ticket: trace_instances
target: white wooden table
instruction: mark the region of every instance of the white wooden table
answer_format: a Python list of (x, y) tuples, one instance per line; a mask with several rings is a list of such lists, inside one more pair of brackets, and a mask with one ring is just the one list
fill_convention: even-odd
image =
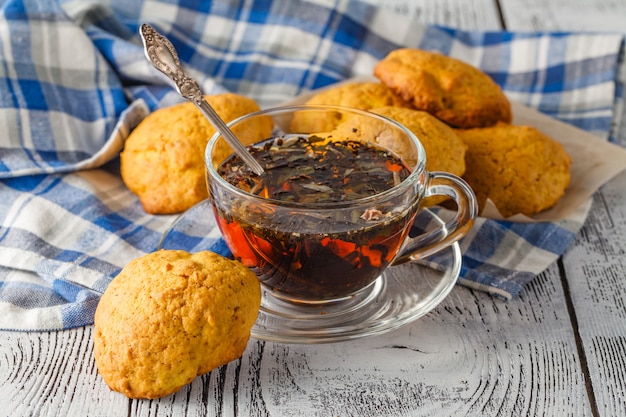
[[(626, 193), (626, 174), (620, 175), (595, 195), (590, 217), (570, 250), (512, 301), (504, 302), (459, 286), (432, 313), (401, 329), (379, 337), (326, 345), (287, 345), (252, 340), (241, 359), (197, 379), (177, 394), (156, 401), (138, 401), (110, 391), (97, 374), (92, 351), (92, 327), (62, 332), (40, 333), (0, 332), (0, 416), (216, 416), (464, 416), (468, 415), (611, 416), (626, 415)], [(464, 29), (553, 30), (626, 30), (626, 0), (394, 0), (385, 2), (385, 6), (424, 22), (443, 24)], [(620, 133), (621, 143), (626, 145), (626, 123)]]

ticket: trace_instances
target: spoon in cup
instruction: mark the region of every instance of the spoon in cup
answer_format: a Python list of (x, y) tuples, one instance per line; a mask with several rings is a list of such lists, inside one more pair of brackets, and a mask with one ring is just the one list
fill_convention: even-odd
[(151, 25), (145, 23), (140, 26), (140, 33), (144, 46), (146, 56), (153, 66), (173, 81), (179, 94), (193, 103), (211, 123), (215, 129), (219, 132), (233, 149), (252, 170), (256, 174), (260, 176), (264, 171), (260, 164), (255, 160), (245, 147), (205, 99), (197, 82), (188, 75), (181, 66), (177, 53), (169, 40), (154, 29)]

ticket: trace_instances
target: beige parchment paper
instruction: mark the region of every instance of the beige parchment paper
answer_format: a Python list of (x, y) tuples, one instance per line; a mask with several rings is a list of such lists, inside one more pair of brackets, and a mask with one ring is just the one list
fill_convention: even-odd
[[(487, 218), (519, 222), (551, 222), (565, 219), (572, 215), (580, 205), (587, 202), (595, 191), (618, 174), (626, 169), (626, 149), (566, 123), (560, 121), (519, 103), (511, 102), (513, 114), (513, 124), (518, 125), (533, 126), (562, 144), (572, 159), (570, 183), (563, 196), (556, 205), (549, 209), (530, 217), (520, 214), (509, 217), (505, 219), (489, 199), (479, 216)], [(315, 94), (333, 87), (346, 83), (364, 81), (379, 81), (371, 75), (349, 79), (299, 96), (280, 105), (294, 105), (303, 104)]]

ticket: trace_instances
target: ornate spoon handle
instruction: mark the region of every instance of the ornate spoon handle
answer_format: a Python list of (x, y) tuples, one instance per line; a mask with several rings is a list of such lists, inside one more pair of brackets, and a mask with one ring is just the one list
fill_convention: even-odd
[(195, 104), (199, 109), (235, 151), (251, 168), (258, 175), (262, 175), (264, 171), (260, 165), (252, 156), (205, 99), (197, 82), (186, 74), (180, 63), (178, 56), (171, 42), (148, 24), (144, 23), (140, 28), (140, 32), (146, 56), (153, 66), (173, 81), (179, 94)]

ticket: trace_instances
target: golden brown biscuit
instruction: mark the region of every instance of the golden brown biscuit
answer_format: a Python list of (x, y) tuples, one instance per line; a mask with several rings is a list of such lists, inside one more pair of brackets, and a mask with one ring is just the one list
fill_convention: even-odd
[(553, 206), (564, 193), (570, 181), (570, 172), (571, 158), (560, 144), (534, 127), (509, 125), (504, 123), (491, 127), (456, 131), (468, 147), (466, 154), (466, 172), (463, 176), (475, 192), (480, 209), (483, 209), (487, 198), (491, 199), (502, 215), (508, 217), (519, 213), (530, 216)]
[(196, 377), (240, 357), (245, 349), (260, 306), (261, 294), (259, 281), (255, 274), (241, 264), (208, 251), (192, 254), (182, 251), (167, 250), (154, 252), (130, 262), (111, 283), (101, 298), (95, 313), (94, 354), (99, 373), (111, 389), (122, 393), (131, 398), (157, 398), (176, 392)]
[[(386, 106), (372, 109), (370, 111), (394, 120), (413, 132), (422, 144), (426, 153), (426, 168), (430, 171), (445, 171), (461, 176), (465, 171), (465, 155), (466, 145), (458, 136), (453, 129), (426, 112), (410, 109)], [(401, 131), (389, 129), (387, 123), (380, 119), (351, 114), (343, 117), (343, 121), (333, 131), (319, 135), (331, 137), (335, 140), (355, 139), (378, 144), (396, 153), (412, 167), (417, 163), (417, 155), (413, 146), (408, 141), (400, 139)]]
[[(370, 111), (390, 118), (403, 125), (415, 134), (424, 147), (426, 154), (426, 167), (428, 171), (445, 171), (460, 176), (465, 172), (465, 158), (466, 146), (453, 129), (430, 114), (422, 111), (396, 107), (382, 107), (371, 109)], [(379, 143), (384, 146), (389, 147), (386, 143)], [(405, 152), (399, 151), (401, 157)]]
[(459, 60), (435, 53), (417, 49), (406, 48), (392, 51), (375, 66), (374, 73), (381, 81), (418, 109), (426, 111), (453, 126), (465, 128), (490, 126), (500, 121), (510, 123), (512, 117), (510, 103), (497, 84), (488, 76), (478, 69)]
[[(332, 105), (356, 108), (366, 110), (377, 107), (389, 106), (406, 107), (411, 107), (411, 104), (404, 100), (385, 85), (379, 82), (366, 82), (352, 82), (336, 86), (320, 92), (311, 97), (305, 104), (310, 105)], [(330, 131), (342, 121), (342, 115), (337, 112), (336, 117), (319, 117), (313, 116), (305, 118), (301, 113), (295, 116), (291, 126), (304, 133)]]
[[(212, 125), (192, 103), (187, 102), (170, 107), (157, 110), (146, 117), (131, 133), (127, 139), (121, 157), (121, 173), (123, 181), (132, 192), (138, 196), (146, 212), (154, 214), (165, 214), (182, 212), (208, 196), (205, 177), (204, 150), (215, 130)], [(206, 96), (208, 101), (222, 119), (228, 122), (243, 115), (259, 110), (258, 106), (252, 99), (231, 93)], [(260, 119), (256, 128), (243, 132), (235, 130), (236, 134), (244, 144), (250, 144), (269, 137), (272, 129), (271, 119)], [(226, 156), (232, 152), (224, 142), (219, 150)]]

